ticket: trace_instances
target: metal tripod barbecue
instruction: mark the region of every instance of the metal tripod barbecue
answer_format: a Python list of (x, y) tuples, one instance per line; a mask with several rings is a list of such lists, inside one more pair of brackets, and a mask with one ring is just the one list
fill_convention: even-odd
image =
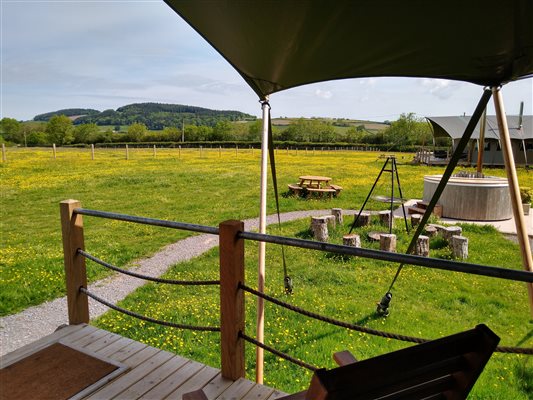
[[(400, 202), (402, 207), (404, 220), (407, 232), (409, 231), (404, 203), (398, 172), (396, 161), (396, 156), (392, 155), (388, 155), (386, 160), (374, 183), (352, 225), (349, 233), (351, 233), (353, 229), (356, 225), (358, 220), (374, 190), (383, 172), (391, 172), (391, 192), (390, 199), (385, 199), (386, 201), (390, 201), (390, 207), (391, 217), (389, 220), (389, 233), (392, 233), (394, 202)], [(397, 182), (399, 194), (399, 199), (394, 199), (394, 184), (395, 176)], [(390, 162), (390, 169), (386, 169), (386, 167)]]

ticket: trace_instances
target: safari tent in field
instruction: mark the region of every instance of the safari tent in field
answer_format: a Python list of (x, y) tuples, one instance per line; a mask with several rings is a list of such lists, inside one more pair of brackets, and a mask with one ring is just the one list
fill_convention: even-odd
[[(512, 151), (516, 165), (531, 165), (533, 162), (533, 116), (527, 115), (522, 117), (518, 116), (507, 116), (507, 121), (508, 125)], [(483, 144), (483, 158), (482, 162), (484, 166), (501, 166), (505, 165), (501, 142), (501, 136), (498, 125), (496, 116), (487, 116)], [(431, 125), (433, 132), (435, 138), (440, 137), (450, 137), (452, 140), (452, 149), (455, 150), (471, 117), (469, 116), (444, 116), (440, 117), (426, 117)], [(473, 132), (462, 161), (472, 165), (476, 165), (478, 158), (478, 150), (481, 146), (480, 139), (480, 123), (478, 123)]]

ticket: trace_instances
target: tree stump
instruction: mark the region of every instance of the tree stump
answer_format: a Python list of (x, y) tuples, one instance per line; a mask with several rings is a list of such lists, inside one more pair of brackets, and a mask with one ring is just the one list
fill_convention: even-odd
[(360, 236), (357, 234), (348, 234), (343, 236), (343, 245), (355, 247), (361, 247), (361, 243)]
[(384, 211), (379, 211), (379, 214), (380, 222), (384, 225), (388, 227), (392, 228), (394, 219), (389, 209)]
[(311, 217), (311, 230), (313, 234), (314, 239), (318, 241), (327, 242), (329, 238), (328, 231), (328, 226), (327, 219), (323, 217)]
[(453, 235), (451, 238), (451, 243), (452, 251), (454, 258), (461, 259), (466, 259), (468, 256), (468, 238), (458, 235)]
[(429, 255), (429, 238), (428, 236), (420, 235), (417, 240), (416, 242), (415, 249), (415, 254), (421, 256), (428, 257)]
[(420, 214), (412, 214), (411, 217), (411, 224), (413, 228), (420, 224), (421, 221), (423, 216)]
[(444, 236), (444, 233), (443, 233), (447, 228), (444, 226), (436, 224), (435, 224), (428, 225), (435, 228), (437, 233), (438, 234), (442, 234), (440, 235)]
[(427, 236), (432, 237), (436, 236), (437, 234), (437, 228), (433, 226), (429, 225), (424, 228), (424, 232), (425, 232)]
[[(361, 212), (357, 221), (356, 226), (359, 227), (366, 226), (370, 225), (371, 218), (371, 214), (368, 212)], [(357, 215), (355, 215), (354, 218), (357, 218)]]
[(343, 218), (342, 209), (340, 208), (332, 208), (331, 211), (332, 214), (335, 218), (336, 223), (337, 223), (340, 225), (344, 224), (343, 223)]
[(327, 222), (328, 227), (332, 229), (335, 229), (336, 227), (336, 219), (334, 215), (326, 215), (328, 216), (324, 216), (321, 218), (325, 218)]
[(454, 226), (450, 226), (452, 227), (446, 227), (442, 232), (443, 238), (449, 243), (451, 243), (451, 240), (453, 236), (461, 236), (462, 234), (462, 230), (460, 227)]
[(394, 234), (381, 234), (380, 237), (380, 250), (385, 251), (392, 252), (396, 252), (396, 235)]

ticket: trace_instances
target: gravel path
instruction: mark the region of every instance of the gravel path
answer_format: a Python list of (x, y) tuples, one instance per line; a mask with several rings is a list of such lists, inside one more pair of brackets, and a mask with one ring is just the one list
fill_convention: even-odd
[[(0, 355), (6, 354), (22, 346), (35, 341), (55, 331), (58, 326), (68, 323), (66, 297), (62, 297), (27, 309), (20, 313), (0, 318)], [(143, 274), (154, 276), (160, 276), (172, 265), (198, 256), (210, 249), (218, 245), (217, 235), (203, 234), (186, 238), (167, 246), (150, 258), (138, 260), (130, 270)], [(89, 290), (115, 304), (146, 282), (142, 280), (121, 274), (115, 274), (107, 278), (89, 285)], [(281, 214), (282, 223), (311, 216), (318, 216), (330, 214), (330, 210), (312, 210), (310, 211), (298, 211)], [(89, 308), (91, 318), (97, 318), (109, 309), (89, 298)], [(245, 220), (245, 230), (250, 231), (258, 229), (258, 218)], [(267, 224), (277, 223), (277, 215), (269, 215), (267, 219)], [(344, 215), (351, 215), (355, 211), (343, 210)]]

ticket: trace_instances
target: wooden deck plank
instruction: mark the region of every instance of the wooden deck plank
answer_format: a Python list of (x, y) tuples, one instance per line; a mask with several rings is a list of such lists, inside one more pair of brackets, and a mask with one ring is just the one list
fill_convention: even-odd
[[(184, 384), (180, 386), (166, 397), (165, 400), (182, 400), (182, 395), (204, 387), (217, 376), (221, 375), (220, 374), (220, 370), (209, 366), (204, 366), (200, 371), (187, 380)], [(152, 397), (146, 397), (147, 399), (150, 398)]]
[(268, 398), (268, 400), (274, 400), (282, 397), (287, 396), (287, 393), (281, 392), (283, 391), (275, 390), (274, 391)]
[[(136, 367), (152, 357), (157, 354), (160, 350), (149, 346), (145, 346), (139, 351), (131, 355), (123, 361), (124, 364), (129, 366), (132, 368)], [(114, 354), (110, 358), (115, 359)]]
[(121, 350), (133, 342), (131, 339), (120, 337), (119, 340), (112, 342), (114, 343), (110, 343), (105, 347), (100, 349), (96, 352), (101, 356), (104, 357), (108, 357), (120, 350)]
[(258, 384), (257, 384), (241, 399), (246, 400), (264, 400), (269, 398), (270, 396), (274, 391), (272, 388)]
[(60, 329), (51, 334), (11, 352), (0, 358), (0, 364), (2, 368), (24, 358), (28, 355), (34, 352), (42, 349), (48, 346), (49, 344), (54, 343), (61, 339), (73, 334), (85, 328), (87, 325), (71, 325)]
[(143, 394), (140, 398), (143, 399), (162, 399), (167, 397), (172, 392), (193, 376), (204, 367), (204, 365), (195, 361), (189, 360), (186, 363), (181, 365), (181, 367), (165, 378), (161, 380), (158, 384)]
[[(255, 385), (255, 383), (243, 378), (240, 378), (234, 382), (220, 395), (215, 398), (218, 400), (231, 400), (242, 399)], [(211, 399), (211, 398), (208, 394), (208, 398)]]
[(140, 380), (116, 397), (114, 398), (124, 400), (137, 399), (152, 389), (185, 364), (186, 364), (188, 360), (179, 356), (175, 356), (159, 366), (149, 373), (144, 376)]
[(66, 344), (71, 344), (82, 338), (91, 334), (95, 332), (99, 329), (95, 327), (90, 325), (84, 325), (81, 330), (79, 330), (75, 332), (71, 335), (64, 337), (61, 341)]
[(234, 382), (222, 377), (218, 369), (173, 354), (89, 325), (81, 324), (66, 327), (42, 339), (2, 357), (1, 366), (6, 365), (6, 361), (15, 362), (38, 350), (58, 341), (76, 347), (100, 357), (119, 362), (131, 369), (107, 383), (97, 391), (89, 395), (86, 399), (156, 399), (181, 400), (183, 394), (202, 388), (210, 400), (272, 400), (282, 395), (279, 391), (259, 385), (242, 378)]
[(126, 346), (111, 354), (110, 357), (120, 362), (123, 362), (129, 358), (143, 350), (149, 348), (146, 344), (130, 340), (130, 343)]
[(209, 400), (215, 399), (228, 387), (233, 384), (233, 381), (222, 377), (220, 373), (205, 386), (203, 388), (204, 391)]
[[(113, 398), (132, 386), (152, 371), (157, 368), (163, 363), (169, 360), (173, 355), (170, 353), (163, 351), (156, 351), (156, 354), (131, 369), (128, 373), (121, 376), (103, 388), (88, 399), (108, 399)], [(128, 365), (128, 360), (125, 360), (124, 364)], [(135, 357), (137, 355), (133, 355), (130, 359)]]
[(117, 335), (113, 333), (109, 333), (92, 343), (86, 346), (85, 345), (85, 350), (95, 352), (95, 353), (104, 348), (108, 346), (121, 338), (120, 335)]
[(75, 341), (71, 341), (72, 344), (77, 346), (80, 347), (85, 347), (96, 341), (104, 336), (105, 336), (109, 333), (107, 331), (96, 329), (95, 331)]

